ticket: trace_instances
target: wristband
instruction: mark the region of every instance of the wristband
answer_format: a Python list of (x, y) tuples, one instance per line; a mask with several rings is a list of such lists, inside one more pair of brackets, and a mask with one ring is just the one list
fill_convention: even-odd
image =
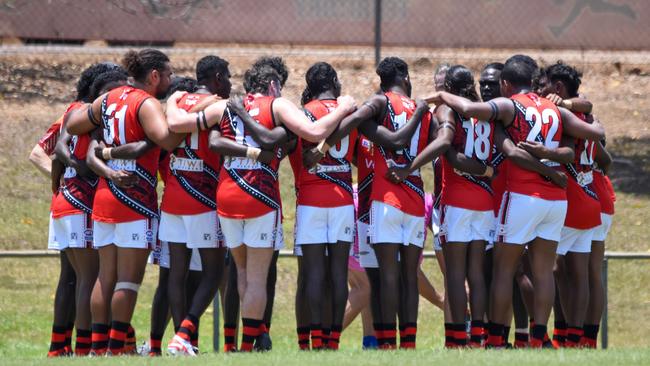
[(325, 155), (326, 153), (330, 148), (329, 144), (326, 143), (326, 140), (323, 140), (318, 144), (317, 149), (322, 155)]
[(257, 160), (262, 151), (261, 149), (254, 147), (247, 147), (246, 153), (246, 157), (253, 160)]
[(109, 148), (103, 148), (102, 151), (102, 156), (105, 161), (111, 160), (112, 158), (111, 154), (112, 148), (108, 147)]

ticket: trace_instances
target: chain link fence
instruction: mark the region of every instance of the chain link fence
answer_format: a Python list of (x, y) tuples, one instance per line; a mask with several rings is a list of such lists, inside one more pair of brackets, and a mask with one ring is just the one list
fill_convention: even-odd
[(79, 44), (89, 41), (103, 41), (110, 45), (172, 45), (176, 43), (227, 43), (305, 45), (362, 45), (418, 47), (489, 48), (523, 48), (622, 49), (641, 50), (650, 48), (650, 2), (643, 0), (542, 0), (535, 1), (501, 0), (278, 0), (271, 1), (239, 0), (57, 0), (42, 1), (21, 0), (0, 0), (0, 36), (5, 42), (45, 43), (49, 42)]

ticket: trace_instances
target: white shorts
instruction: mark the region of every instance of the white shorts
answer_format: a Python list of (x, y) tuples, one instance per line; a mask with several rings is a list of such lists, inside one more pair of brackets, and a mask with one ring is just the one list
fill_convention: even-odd
[(77, 248), (81, 249), (88, 248), (93, 248), (93, 223), (90, 215), (84, 213), (79, 214), (69, 215), (54, 219), (52, 219), (54, 234), (59, 247), (64, 249), (67, 248)]
[(354, 206), (350, 205), (327, 208), (316, 207), (312, 206), (298, 205), (296, 210), (295, 245), (321, 244), (325, 243), (334, 244), (340, 241), (351, 243), (354, 239)]
[(49, 216), (48, 235), (48, 244), (47, 249), (50, 250), (62, 250), (67, 249), (64, 247), (60, 247), (55, 235), (54, 224), (51, 212)]
[(189, 248), (216, 248), (223, 247), (223, 235), (221, 231), (216, 211), (210, 211), (204, 213), (192, 215), (177, 215), (161, 212), (161, 216), (158, 236), (161, 241), (166, 241), (170, 243), (180, 243), (185, 244)]
[(603, 242), (605, 241), (610, 230), (612, 225), (613, 217), (612, 215), (601, 213), (601, 225), (595, 228), (592, 240), (595, 241), (599, 241)]
[(496, 232), (497, 237), (495, 241), (513, 244), (525, 245), (537, 237), (547, 240), (559, 242), (566, 215), (567, 205), (567, 200), (546, 200), (536, 197), (509, 192), (506, 192), (503, 197)]
[(443, 205), (441, 215), (440, 240), (443, 245), (448, 242), (467, 243), (477, 240), (490, 241), (490, 233), (493, 229), (494, 225), (494, 215), (493, 210), (483, 211), (478, 211), (461, 208), (448, 205)]
[[(149, 263), (159, 265), (164, 268), (169, 269), (170, 267), (170, 259), (169, 244), (165, 241), (158, 241), (158, 244), (150, 254)], [(202, 266), (201, 261), (200, 254), (198, 249), (192, 249), (192, 251), (189, 268), (192, 271), (202, 271)]]
[(580, 230), (568, 227), (563, 227), (561, 231), (561, 238), (558, 245), (556, 253), (559, 255), (565, 255), (569, 252), (580, 253), (590, 253), (591, 249), (593, 234), (595, 229)]
[(369, 232), (371, 244), (388, 243), (400, 243), (404, 245), (408, 245), (412, 244), (422, 248), (424, 244), (424, 229), (425, 231), (424, 217), (415, 216), (407, 214), (392, 206), (379, 201), (372, 201), (371, 205), (370, 222), (371, 220)]
[(369, 225), (361, 221), (357, 221), (357, 230), (359, 254), (359, 262), (362, 268), (378, 268), (378, 262), (375, 253), (373, 249), (369, 244)]
[(281, 222), (281, 215), (279, 211), (273, 211), (258, 217), (247, 219), (235, 219), (219, 216), (225, 242), (228, 248), (236, 248), (243, 244), (249, 247), (256, 248), (272, 248), (277, 251), (283, 247), (283, 232)]
[(94, 242), (96, 249), (110, 244), (114, 244), (118, 247), (123, 248), (146, 249), (152, 249), (156, 246), (158, 223), (158, 219), (154, 218), (139, 220), (121, 223), (107, 223), (94, 221)]

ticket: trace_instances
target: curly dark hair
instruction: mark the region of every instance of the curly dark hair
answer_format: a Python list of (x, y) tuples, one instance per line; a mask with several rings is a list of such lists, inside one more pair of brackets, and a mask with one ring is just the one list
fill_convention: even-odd
[(87, 68), (82, 72), (78, 81), (76, 85), (76, 90), (77, 94), (75, 99), (76, 101), (91, 102), (96, 98), (91, 98), (91, 87), (95, 79), (101, 74), (111, 70), (122, 69), (119, 65), (111, 62), (103, 62), (101, 63), (94, 64)]
[(306, 86), (302, 94), (301, 101), (302, 106), (306, 104), (319, 94), (326, 91), (339, 89), (339, 86), (336, 81), (338, 79), (336, 70), (328, 63), (324, 62), (317, 62), (308, 69), (305, 76)]
[(445, 77), (445, 82), (444, 86), (446, 91), (452, 94), (467, 98), (473, 101), (477, 101), (479, 100), (475, 85), (474, 78), (471, 71), (466, 67), (462, 65), (452, 65), (447, 71)]
[(129, 75), (133, 77), (137, 81), (144, 82), (147, 76), (151, 70), (155, 70), (162, 71), (170, 60), (167, 55), (160, 51), (155, 49), (144, 49), (139, 51), (131, 50), (126, 53), (122, 61), (124, 67), (128, 72)]
[(202, 58), (197, 62), (196, 69), (196, 80), (201, 82), (208, 79), (217, 72), (222, 73), (226, 72), (228, 70), (229, 62), (217, 56), (210, 55)]
[(90, 100), (96, 99), (105, 89), (114, 87), (118, 85), (122, 85), (126, 84), (128, 77), (127, 71), (121, 67), (117, 67), (117, 68), (107, 71), (98, 75), (95, 79), (90, 88)]
[(190, 93), (196, 92), (198, 84), (197, 80), (190, 77), (177, 76), (172, 78), (170, 86), (166, 96), (169, 96), (176, 91), (184, 91)]
[(393, 85), (398, 78), (403, 78), (408, 76), (408, 66), (405, 61), (397, 57), (387, 57), (382, 60), (377, 67), (376, 72), (380, 78), (382, 91), (386, 89)]
[(544, 71), (548, 81), (552, 83), (554, 82), (561, 81), (565, 86), (570, 97), (577, 97), (579, 88), (581, 84), (582, 73), (578, 71), (574, 68), (560, 61), (556, 61), (558, 62), (545, 68)]
[(265, 57), (258, 58), (252, 66), (253, 68), (258, 67), (265, 66), (263, 65), (269, 66), (275, 70), (280, 77), (280, 86), (283, 88), (288, 78), (289, 72), (287, 67), (284, 61), (281, 57), (277, 56), (263, 56)]
[(483, 71), (490, 69), (501, 71), (504, 69), (504, 64), (500, 62), (493, 62), (484, 66)]
[(257, 65), (259, 66), (254, 66), (245, 72), (244, 77), (244, 88), (247, 93), (265, 93), (268, 91), (269, 87), (274, 80), (281, 83), (281, 77), (275, 69), (268, 65)]
[(532, 84), (532, 80), (535, 73), (538, 69), (537, 63), (530, 57), (526, 55), (522, 55), (518, 54), (511, 57), (506, 61), (501, 74), (501, 79), (509, 82), (516, 87), (530, 88)]

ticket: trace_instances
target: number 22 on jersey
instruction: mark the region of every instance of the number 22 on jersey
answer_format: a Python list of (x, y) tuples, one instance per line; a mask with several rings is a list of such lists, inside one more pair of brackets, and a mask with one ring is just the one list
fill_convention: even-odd
[(531, 142), (535, 141), (543, 143), (547, 148), (552, 149), (559, 147), (559, 142), (554, 139), (557, 132), (558, 132), (560, 119), (555, 110), (548, 108), (545, 109), (540, 113), (538, 109), (531, 106), (526, 109), (525, 119), (530, 123), (534, 123), (534, 124), (529, 133), (526, 140)]

